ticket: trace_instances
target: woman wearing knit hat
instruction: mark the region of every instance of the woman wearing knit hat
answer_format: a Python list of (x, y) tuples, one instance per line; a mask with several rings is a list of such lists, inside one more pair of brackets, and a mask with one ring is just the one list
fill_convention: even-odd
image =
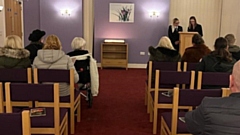
[(35, 30), (29, 35), (28, 40), (32, 42), (27, 46), (26, 45), (25, 49), (29, 50), (30, 54), (30, 59), (32, 64), (34, 60), (37, 55), (38, 50), (43, 48), (44, 43), (43, 45), (42, 41), (43, 43), (42, 39), (43, 41), (43, 36), (46, 34), (45, 31), (42, 31), (38, 29)]

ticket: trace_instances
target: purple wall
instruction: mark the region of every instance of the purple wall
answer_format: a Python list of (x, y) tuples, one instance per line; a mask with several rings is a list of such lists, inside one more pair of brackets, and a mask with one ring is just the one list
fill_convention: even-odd
[(40, 5), (39, 7), (40, 3), (39, 0), (34, 0), (28, 1), (30, 0), (24, 0), (24, 6), (23, 10), (24, 18), (24, 41), (25, 45), (28, 45), (29, 43), (28, 37), (29, 35), (32, 31), (32, 30), (40, 28)]
[[(169, 16), (169, 8), (170, 4), (169, 0), (111, 0), (95, 0), (95, 30), (94, 57), (100, 62), (100, 46), (104, 39), (126, 39), (126, 41), (129, 45), (129, 63), (146, 63), (149, 57), (148, 54), (148, 47), (151, 45), (156, 46), (161, 36), (167, 35), (168, 24)], [(109, 23), (109, 3), (135, 3), (135, 8), (134, 23)], [(148, 13), (153, 11), (161, 12), (159, 18), (151, 18)], [(147, 54), (144, 56), (140, 56), (140, 52), (144, 52)]]
[[(31, 18), (32, 14), (39, 12), (39, 27), (41, 30), (45, 30), (47, 34), (46, 35), (54, 34), (58, 36), (60, 39), (62, 43), (63, 49), (66, 53), (72, 50), (71, 47), (71, 42), (74, 37), (79, 36), (83, 36), (82, 25), (83, 24), (82, 19), (82, 0), (70, 0), (72, 1), (66, 0), (40, 0), (39, 4), (38, 5), (32, 4), (30, 3), (35, 3), (34, 0), (30, 1), (24, 2), (24, 6), (25, 12), (31, 12), (25, 15), (24, 13), (25, 20), (31, 22)], [(71, 11), (71, 16), (62, 16), (61, 11), (67, 9)], [(32, 26), (30, 29), (29, 26), (25, 24), (25, 32), (27, 36), (30, 33), (27, 30), (31, 29), (32, 31)], [(33, 11), (29, 9), (34, 8), (31, 6), (39, 7), (40, 10)], [(28, 3), (30, 4), (25, 4)]]

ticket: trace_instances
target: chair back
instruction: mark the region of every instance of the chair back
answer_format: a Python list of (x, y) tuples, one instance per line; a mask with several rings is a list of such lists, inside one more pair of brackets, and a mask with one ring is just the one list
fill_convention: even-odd
[(197, 89), (203, 89), (216, 88), (229, 87), (229, 79), (230, 73), (214, 72), (203, 72), (199, 71), (198, 74), (198, 78)]
[(9, 69), (1, 68), (0, 71), (1, 78), (0, 76), (0, 82), (11, 82), (26, 83), (32, 83), (32, 70), (31, 68), (23, 69)]
[(59, 84), (55, 83), (56, 84), (33, 84), (15, 83), (11, 83), (7, 82), (6, 84), (5, 82), (6, 91), (6, 95), (5, 93), (6, 99), (6, 104), (7, 112), (12, 112), (12, 106), (13, 106), (12, 102), (15, 101), (34, 101), (45, 100), (54, 102), (54, 106), (56, 103), (56, 107), (59, 107)]
[[(46, 82), (64, 83), (69, 83), (70, 85), (70, 103), (73, 104), (74, 104), (74, 100), (75, 96), (74, 91), (75, 91), (74, 80), (74, 69), (67, 70), (57, 69), (40, 69), (34, 68), (34, 83), (36, 84)], [(42, 100), (40, 101), (44, 101), (46, 100)]]
[(190, 63), (184, 62), (184, 67), (183, 71), (195, 71), (199, 63)]
[(72, 82), (70, 80), (71, 71), (74, 71), (72, 70), (53, 69), (36, 69), (35, 67), (34, 72), (34, 83), (51, 82), (60, 82), (58, 83), (63, 82), (68, 83)]
[(192, 88), (193, 90), (194, 86), (195, 72), (193, 71), (182, 72), (172, 71), (162, 71), (156, 70), (155, 85), (155, 89), (161, 88), (162, 85), (175, 85), (175, 87), (180, 84), (185, 85), (189, 85), (191, 90)]
[(30, 120), (29, 111), (24, 111), (21, 113), (0, 113), (0, 127), (1, 135), (31, 135), (30, 130), (31, 126), (30, 125)]
[(165, 71), (180, 71), (181, 69), (180, 70), (181, 62), (159, 62), (153, 61), (155, 62), (149, 61), (149, 66), (152, 65), (152, 71), (158, 70)]
[(202, 101), (205, 97), (221, 97), (226, 95), (224, 94), (228, 93), (227, 90), (228, 89), (209, 89), (195, 90), (197, 89), (191, 90), (179, 90), (179, 88), (174, 88), (173, 95), (173, 103), (172, 116), (172, 120), (171, 125), (172, 123), (171, 130), (172, 134), (177, 134), (178, 112), (179, 106), (195, 106), (195, 107), (200, 105)]

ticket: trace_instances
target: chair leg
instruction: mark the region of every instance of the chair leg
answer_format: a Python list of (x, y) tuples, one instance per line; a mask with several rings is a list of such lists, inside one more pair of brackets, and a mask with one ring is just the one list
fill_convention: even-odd
[(158, 114), (158, 110), (155, 106), (153, 109), (154, 109), (153, 114), (153, 134), (156, 134), (157, 132), (157, 120)]
[[(163, 129), (164, 131), (163, 124), (162, 122), (161, 122), (160, 135), (164, 135)], [(160, 120), (162, 121), (162, 119)]]
[(81, 120), (81, 103), (80, 103), (77, 109), (77, 122), (80, 122)]
[(70, 133), (73, 134), (75, 133), (75, 118), (74, 107), (71, 107), (70, 110)]
[(68, 135), (68, 117), (67, 115), (65, 126), (64, 135)]

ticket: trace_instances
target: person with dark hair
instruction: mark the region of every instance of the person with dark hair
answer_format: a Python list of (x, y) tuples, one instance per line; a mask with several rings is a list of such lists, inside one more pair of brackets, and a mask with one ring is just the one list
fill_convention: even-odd
[(210, 72), (232, 72), (233, 65), (234, 65), (236, 61), (234, 58), (233, 59), (231, 54), (228, 50), (228, 44), (226, 39), (222, 37), (220, 37), (216, 39), (214, 47), (216, 49), (208, 55), (203, 58), (199, 64), (197, 68), (197, 71)]
[(240, 47), (236, 45), (235, 44), (235, 40), (236, 42), (235, 36), (232, 34), (228, 34), (224, 37), (227, 39), (228, 43), (228, 48), (229, 52), (233, 55), (231, 56), (237, 60), (240, 60)]
[(185, 49), (185, 51), (183, 55), (182, 60), (184, 62), (188, 62), (195, 63), (199, 62), (202, 58), (212, 52), (211, 51), (207, 46), (206, 46), (204, 41), (202, 37), (198, 34), (195, 34), (192, 38), (192, 42), (193, 46)]
[(179, 37), (179, 32), (182, 32), (183, 30), (183, 29), (180, 25), (179, 27), (179, 23), (180, 23), (178, 18), (174, 18), (173, 20), (173, 24), (169, 26), (168, 31), (168, 36), (170, 39), (172, 44), (177, 51), (179, 51), (179, 42), (180, 44)]
[(30, 58), (32, 64), (34, 60), (34, 59), (37, 55), (38, 50), (43, 48), (43, 36), (46, 34), (45, 31), (43, 31), (36, 29), (38, 30), (35, 30), (29, 35), (28, 40), (32, 42), (27, 46), (24, 48), (27, 49), (30, 53)]
[(203, 32), (202, 27), (201, 25), (197, 23), (196, 17), (192, 16), (191, 16), (189, 20), (188, 32), (197, 32), (202, 36), (203, 36)]

